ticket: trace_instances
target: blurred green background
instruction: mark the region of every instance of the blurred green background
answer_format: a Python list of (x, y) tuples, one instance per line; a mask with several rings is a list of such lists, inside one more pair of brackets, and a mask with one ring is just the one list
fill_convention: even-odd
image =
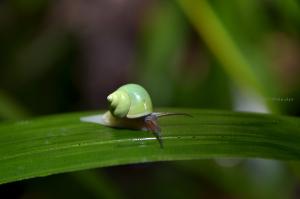
[[(121, 85), (130, 82), (140, 83), (148, 90), (156, 107), (184, 107), (261, 112), (300, 116), (300, 3), (296, 0), (248, 0), (242, 1), (188, 0), (166, 1), (144, 0), (62, 0), (58, 1), (24, 0), (0, 1), (0, 121), (16, 120), (50, 114), (78, 111), (103, 109), (107, 107), (106, 96)], [(13, 183), (0, 186), (0, 196), (7, 194), (12, 198), (174, 198), (300, 198), (299, 169), (297, 165), (268, 160), (203, 160), (201, 161), (173, 162), (123, 166), (59, 175)]]

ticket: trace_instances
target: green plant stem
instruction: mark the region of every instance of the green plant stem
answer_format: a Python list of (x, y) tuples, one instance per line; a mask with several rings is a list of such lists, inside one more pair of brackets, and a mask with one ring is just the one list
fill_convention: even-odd
[(250, 64), (245, 57), (241, 52), (228, 32), (210, 5), (206, 0), (178, 0), (183, 10), (202, 38), (212, 52), (220, 62), (231, 78), (241, 89), (246, 88), (251, 91), (254, 92), (263, 97), (264, 100), (271, 110), (276, 112), (276, 109), (270, 100), (266, 100), (266, 97), (268, 97), (268, 93), (256, 76)]

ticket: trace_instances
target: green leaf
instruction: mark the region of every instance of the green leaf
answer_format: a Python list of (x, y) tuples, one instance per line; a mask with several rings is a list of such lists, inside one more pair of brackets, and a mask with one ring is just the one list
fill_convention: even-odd
[(300, 119), (291, 117), (271, 115), (190, 109), (168, 109), (166, 111), (190, 113), (193, 117), (176, 116), (161, 118), (160, 122), (163, 134), (165, 148), (161, 149), (150, 132), (121, 129), (114, 129), (91, 123), (84, 123), (79, 121), (80, 117), (96, 113), (76, 113), (43, 117), (14, 123), (8, 122), (0, 124), (0, 184), (40, 176), (99, 167), (135, 163), (159, 161), (193, 159), (223, 157), (253, 157), (286, 160), (300, 160)]

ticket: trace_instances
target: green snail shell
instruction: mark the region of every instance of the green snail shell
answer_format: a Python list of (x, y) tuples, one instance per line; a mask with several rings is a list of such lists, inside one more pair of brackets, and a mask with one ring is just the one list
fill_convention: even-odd
[(144, 88), (139, 85), (135, 84), (127, 84), (122, 86), (115, 91), (107, 97), (108, 100), (110, 104), (110, 111), (113, 116), (120, 118), (137, 118), (145, 116), (150, 114), (153, 112), (151, 99), (148, 93)]

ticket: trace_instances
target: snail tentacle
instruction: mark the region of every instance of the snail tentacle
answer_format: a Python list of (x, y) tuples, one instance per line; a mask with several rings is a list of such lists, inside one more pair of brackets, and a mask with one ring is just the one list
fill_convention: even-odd
[(184, 116), (193, 117), (193, 116), (187, 113), (178, 113), (164, 112), (153, 112), (152, 115), (154, 115), (158, 118), (166, 116)]

